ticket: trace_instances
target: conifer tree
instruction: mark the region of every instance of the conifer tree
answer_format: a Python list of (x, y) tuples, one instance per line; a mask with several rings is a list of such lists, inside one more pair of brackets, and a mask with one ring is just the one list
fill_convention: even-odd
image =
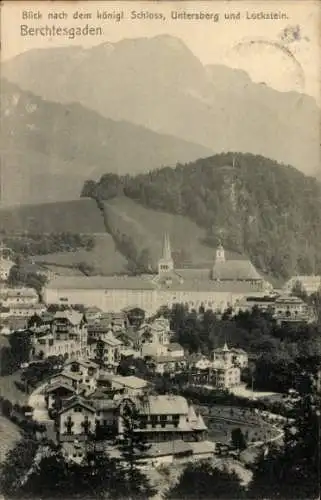
[(284, 429), (284, 446), (280, 448), (272, 447), (267, 454), (261, 456), (257, 462), (252, 482), (249, 489), (249, 497), (257, 499), (268, 498), (272, 500), (276, 498), (308, 500), (318, 498), (320, 485), (320, 395), (317, 390), (316, 379), (318, 375), (320, 360), (316, 357), (298, 359), (293, 374), (293, 379), (299, 395), (292, 408), (293, 418), (288, 421)]

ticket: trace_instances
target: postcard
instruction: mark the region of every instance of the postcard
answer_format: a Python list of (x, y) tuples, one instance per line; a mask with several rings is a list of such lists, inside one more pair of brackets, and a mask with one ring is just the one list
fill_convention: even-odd
[(3, 499), (103, 498), (118, 499), (318, 498), (321, 336), (321, 269), (320, 54), (321, 3), (313, 0), (149, 1), (1, 1), (0, 256), (0, 493)]

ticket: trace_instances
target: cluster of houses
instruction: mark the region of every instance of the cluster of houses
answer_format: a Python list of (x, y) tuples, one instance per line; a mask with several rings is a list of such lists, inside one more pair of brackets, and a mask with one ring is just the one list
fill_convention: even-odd
[[(31, 360), (41, 360), (54, 357), (59, 358), (61, 370), (47, 382), (44, 391), (46, 410), (57, 440), (68, 459), (81, 462), (89, 449), (105, 449), (117, 455), (127, 432), (128, 414), (133, 417), (133, 432), (148, 444), (139, 457), (141, 464), (172, 462), (212, 457), (216, 445), (207, 439), (207, 426), (202, 417), (184, 397), (170, 394), (158, 395), (150, 382), (133, 374), (121, 375), (120, 366), (124, 359), (143, 360), (148, 371), (154, 375), (174, 377), (181, 374), (188, 376), (192, 383), (206, 383), (219, 389), (228, 390), (241, 384), (241, 372), (248, 367), (248, 355), (243, 349), (229, 347), (226, 343), (206, 356), (199, 354), (190, 355), (176, 342), (168, 319), (151, 313), (156, 306), (181, 302), (193, 307), (204, 306), (214, 310), (216, 302), (224, 305), (233, 304), (233, 312), (250, 311), (254, 308), (271, 312), (278, 322), (311, 322), (314, 317), (308, 305), (302, 300), (287, 293), (273, 293), (249, 262), (242, 263), (226, 260), (222, 245), (217, 251), (215, 264), (210, 275), (195, 278), (192, 270), (174, 270), (169, 239), (165, 239), (158, 275), (151, 281), (142, 277), (139, 281), (117, 278), (97, 288), (101, 280), (82, 278), (76, 285), (69, 280), (62, 288), (47, 288), (47, 304), (40, 301), (36, 291), (26, 287), (10, 287), (5, 283), (13, 263), (7, 259), (0, 276), (0, 333), (8, 335), (20, 329), (28, 332), (31, 339)], [(134, 325), (129, 320), (128, 309), (138, 302), (147, 307), (142, 309), (151, 317)], [(84, 288), (88, 297), (98, 296), (92, 304), (80, 301)], [(241, 288), (231, 298), (231, 288)], [(81, 307), (74, 307), (72, 303), (82, 303)], [(234, 274), (230, 276), (232, 267)]]
[(309, 305), (300, 298), (289, 294), (280, 293), (275, 293), (263, 297), (251, 296), (245, 297), (237, 302), (234, 309), (236, 313), (240, 311), (252, 311), (254, 307), (255, 307), (264, 312), (270, 312), (278, 324), (291, 323), (310, 323), (316, 320), (315, 312)]
[(163, 317), (157, 317), (134, 328), (129, 324), (125, 313), (107, 314), (92, 308), (82, 313), (73, 309), (68, 309), (50, 314), (46, 313), (36, 318), (35, 323), (28, 326), (32, 341), (32, 359), (43, 359), (53, 356), (58, 356), (62, 361), (87, 359), (93, 361), (103, 367), (106, 373), (115, 375), (121, 362), (124, 358), (144, 360), (148, 369), (158, 375), (184, 373), (202, 374), (207, 373), (208, 380), (217, 387), (224, 389), (240, 385), (241, 381), (241, 370), (248, 366), (248, 355), (243, 349), (231, 349), (225, 344), (223, 348), (214, 349), (209, 357), (201, 355), (188, 355), (180, 344), (174, 342), (169, 320)]
[(37, 293), (33, 288), (21, 286), (17, 287), (11, 287), (4, 285), (0, 287), (0, 318), (2, 329), (3, 330), (8, 333), (26, 325), (28, 318), (36, 314), (39, 315), (46, 311), (46, 305), (39, 302), (39, 297)]
[[(11, 287), (1, 283), (0, 288), (0, 333), (7, 335), (15, 331), (26, 328), (30, 318), (36, 315), (46, 317), (48, 305), (39, 301), (39, 296), (33, 288), (22, 286)], [(264, 296), (248, 295), (236, 301), (232, 311), (236, 314), (242, 311), (250, 311), (256, 308), (262, 311), (270, 312), (279, 324), (288, 323), (310, 323), (316, 320), (315, 310), (300, 298), (289, 294), (279, 293), (274, 293)], [(86, 307), (86, 316), (88, 324), (88, 335), (90, 339), (97, 339), (102, 337), (104, 341), (112, 341), (105, 336), (109, 331), (112, 322), (114, 331), (126, 329), (126, 308), (118, 312), (104, 312), (96, 306)], [(159, 342), (149, 342), (144, 348), (143, 356), (148, 355), (157, 359), (159, 373), (161, 373), (165, 364), (175, 357), (177, 362), (184, 356), (182, 350), (173, 345), (167, 348), (163, 346), (169, 344), (168, 340), (164, 341), (159, 336)], [(152, 325), (145, 325), (139, 335), (143, 334), (156, 340), (159, 335), (156, 329), (163, 331), (160, 323)], [(138, 338), (136, 332), (131, 332), (127, 329), (128, 346), (133, 345), (135, 348), (135, 342)], [(50, 350), (53, 355), (59, 354), (53, 345), (48, 336), (48, 343), (44, 350), (46, 352)], [(68, 356), (74, 349), (71, 344), (67, 350)], [(75, 306), (65, 306), (71, 309)]]
[[(108, 313), (112, 310), (114, 315), (121, 315), (126, 309), (138, 307), (143, 310), (150, 316), (155, 315), (162, 306), (170, 307), (176, 303), (183, 303), (197, 310), (201, 308), (212, 310), (218, 314), (230, 307), (235, 313), (241, 310), (250, 310), (255, 306), (262, 310), (269, 310), (278, 322), (311, 322), (316, 318), (312, 310), (302, 299), (291, 295), (292, 289), (298, 285), (309, 295), (321, 289), (321, 276), (294, 276), (284, 286), (283, 290), (277, 291), (260, 274), (248, 259), (232, 259), (228, 257), (221, 243), (216, 250), (214, 261), (204, 268), (175, 269), (169, 235), (165, 233), (162, 253), (158, 263), (158, 274), (135, 276), (92, 276), (66, 275), (55, 275), (48, 269), (33, 262), (24, 262), (23, 267), (24, 273), (43, 275), (48, 279), (41, 293), (42, 301), (35, 290), (31, 288), (8, 286), (8, 278), (14, 263), (11, 250), (0, 245), (0, 331), (8, 333), (23, 326), (31, 316), (44, 313), (48, 305), (73, 307), (77, 304), (81, 304), (88, 309), (92, 309), (91, 320), (95, 321), (102, 310), (106, 316), (105, 321), (99, 316), (99, 327), (108, 328)], [(172, 354), (164, 349), (162, 354), (158, 353), (156, 357), (170, 358)], [(94, 337), (98, 325), (93, 324), (92, 328)]]
[(44, 392), (48, 417), (53, 421), (55, 438), (60, 444), (66, 457), (80, 463), (89, 449), (103, 449), (116, 455), (120, 453), (120, 446), (126, 435), (127, 415), (135, 415), (132, 431), (147, 445), (137, 459), (142, 466), (152, 461), (156, 464), (213, 457), (216, 444), (207, 439), (207, 427), (201, 414), (182, 396), (170, 394), (157, 394), (149, 381), (134, 375), (120, 375), (118, 369), (121, 359), (127, 356), (144, 359), (149, 367), (159, 374), (169, 373), (174, 374), (181, 371), (197, 373), (211, 372), (217, 387), (224, 389), (240, 384), (240, 373), (248, 364), (248, 358), (245, 351), (224, 346), (214, 350), (208, 358), (202, 355), (188, 356), (179, 344), (173, 342), (168, 318), (159, 317), (142, 324), (134, 330), (128, 324), (128, 317), (124, 314), (105, 314), (92, 308), (83, 313), (70, 309), (59, 311), (51, 315), (47, 313), (30, 326), (33, 344), (33, 356), (42, 358), (57, 355), (62, 358), (61, 369), (46, 384)]
[(207, 458), (213, 455), (216, 444), (206, 439), (207, 427), (202, 417), (184, 397), (173, 395), (156, 395), (148, 382), (135, 376), (123, 376), (111, 374), (94, 362), (80, 359), (67, 361), (64, 365), (62, 371), (51, 378), (45, 389), (45, 401), (49, 416), (55, 423), (56, 438), (61, 446), (66, 458), (80, 463), (89, 449), (104, 449), (110, 453), (119, 453), (119, 445), (124, 439), (128, 431), (127, 422), (130, 417), (130, 427), (134, 435), (147, 445), (138, 457), (141, 463), (152, 460), (157, 463), (171, 462), (175, 459)]

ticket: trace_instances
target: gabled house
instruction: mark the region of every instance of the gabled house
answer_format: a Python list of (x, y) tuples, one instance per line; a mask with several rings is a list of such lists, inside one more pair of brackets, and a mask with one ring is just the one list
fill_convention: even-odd
[(51, 330), (55, 340), (74, 340), (79, 345), (79, 349), (81, 356), (85, 357), (86, 355), (88, 333), (87, 332), (87, 322), (84, 314), (73, 309), (69, 309), (64, 311), (58, 311), (55, 313), (51, 323)]
[(185, 356), (179, 358), (168, 355), (151, 357), (147, 362), (150, 367), (157, 373), (162, 375), (165, 373), (173, 373), (181, 371), (186, 367), (186, 360)]
[(92, 321), (99, 320), (102, 314), (102, 313), (101, 309), (95, 306), (91, 306), (93, 307), (89, 307), (85, 308), (85, 312), (84, 312), (87, 322), (89, 323)]
[(100, 320), (89, 321), (87, 327), (88, 335), (88, 339), (89, 343), (97, 341), (98, 339), (103, 338), (110, 332), (112, 332), (112, 327), (110, 322), (105, 320), (99, 319)]
[(68, 373), (79, 376), (83, 379), (81, 383), (86, 389), (86, 393), (93, 391), (97, 385), (97, 377), (99, 372), (99, 368), (97, 364), (91, 361), (80, 359), (78, 360), (72, 360), (65, 363), (63, 373)]
[(144, 323), (140, 328), (138, 332), (141, 338), (142, 343), (146, 342), (157, 343), (164, 345), (169, 344), (171, 335), (170, 326), (169, 320), (163, 317), (155, 318), (154, 321), (150, 323)]
[(135, 376), (125, 376), (109, 374), (101, 373), (98, 379), (98, 387), (109, 389), (111, 391), (128, 396), (137, 396), (143, 394), (146, 390), (149, 384), (146, 380), (139, 378)]
[(48, 385), (45, 392), (45, 398), (48, 411), (53, 410), (60, 411), (63, 405), (63, 401), (69, 399), (76, 394), (76, 390), (71, 383), (61, 380), (57, 379), (56, 381)]
[(96, 377), (98, 373), (99, 369), (98, 364), (88, 360), (83, 359), (79, 359), (75, 360), (72, 359), (64, 363), (64, 371), (65, 373), (69, 372), (78, 374), (82, 375), (86, 378)]
[(83, 383), (84, 379), (84, 376), (76, 373), (73, 373), (69, 371), (62, 371), (62, 372), (55, 375), (51, 378), (50, 383), (50, 384), (63, 383), (64, 383), (70, 386), (75, 390), (77, 394), (79, 393), (83, 393), (85, 392), (87, 388), (86, 387)]
[(117, 367), (119, 363), (120, 359), (120, 350), (122, 345), (123, 345), (121, 341), (115, 337), (111, 330), (107, 335), (88, 346), (88, 356), (92, 359), (99, 359), (105, 365), (111, 365)]
[(59, 441), (67, 441), (74, 440), (75, 436), (79, 439), (85, 440), (92, 431), (93, 433), (95, 426), (95, 417), (96, 411), (89, 401), (77, 396), (66, 401), (66, 405), (59, 411)]
[(208, 370), (212, 365), (211, 361), (205, 356), (201, 354), (193, 354), (188, 357), (187, 361), (187, 365), (189, 369), (199, 372), (198, 371)]
[(190, 440), (200, 440), (204, 438), (207, 428), (200, 414), (196, 415), (194, 408), (188, 404), (187, 400), (183, 396), (165, 395), (160, 395), (156, 396), (147, 396), (139, 398), (135, 398), (134, 402), (138, 415), (139, 424), (134, 431), (141, 435), (149, 442), (155, 442), (172, 441), (177, 439)]
[(141, 347), (141, 339), (138, 331), (133, 328), (133, 327), (130, 326), (124, 330), (121, 330), (117, 332), (115, 332), (115, 336), (120, 340), (123, 342), (124, 346), (125, 346), (139, 352)]
[(163, 344), (161, 344), (158, 342), (147, 342), (142, 344), (141, 353), (142, 358), (149, 357), (156, 357), (167, 356), (168, 354), (168, 346)]
[(20, 286), (14, 287), (0, 286), (0, 301), (3, 306), (8, 306), (26, 304), (30, 305), (35, 304), (39, 302), (39, 298), (37, 293), (35, 289), (27, 287)]

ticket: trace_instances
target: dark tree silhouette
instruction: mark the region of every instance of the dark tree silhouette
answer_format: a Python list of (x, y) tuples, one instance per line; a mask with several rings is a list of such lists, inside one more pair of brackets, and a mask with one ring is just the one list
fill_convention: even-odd
[(219, 499), (226, 499), (228, 500), (245, 498), (245, 489), (240, 485), (240, 481), (238, 477), (235, 473), (230, 473), (225, 469), (221, 470), (213, 468), (209, 462), (204, 462), (199, 464), (189, 464), (185, 469), (177, 485), (170, 489), (166, 496), (166, 500), (197, 500), (202, 499), (206, 500)]
[(317, 380), (321, 360), (316, 357), (298, 359), (296, 366), (297, 373), (293, 380), (295, 389), (300, 393), (292, 411), (294, 421), (285, 425), (284, 447), (280, 449), (272, 447), (268, 454), (260, 456), (256, 466), (252, 482), (249, 491), (249, 497), (255, 499), (268, 498), (272, 500), (277, 498), (306, 500), (318, 498), (320, 486), (320, 395), (318, 391)]
[(246, 447), (246, 441), (241, 429), (240, 428), (236, 428), (232, 430), (231, 434), (231, 438), (232, 446), (238, 450), (244, 450)]

